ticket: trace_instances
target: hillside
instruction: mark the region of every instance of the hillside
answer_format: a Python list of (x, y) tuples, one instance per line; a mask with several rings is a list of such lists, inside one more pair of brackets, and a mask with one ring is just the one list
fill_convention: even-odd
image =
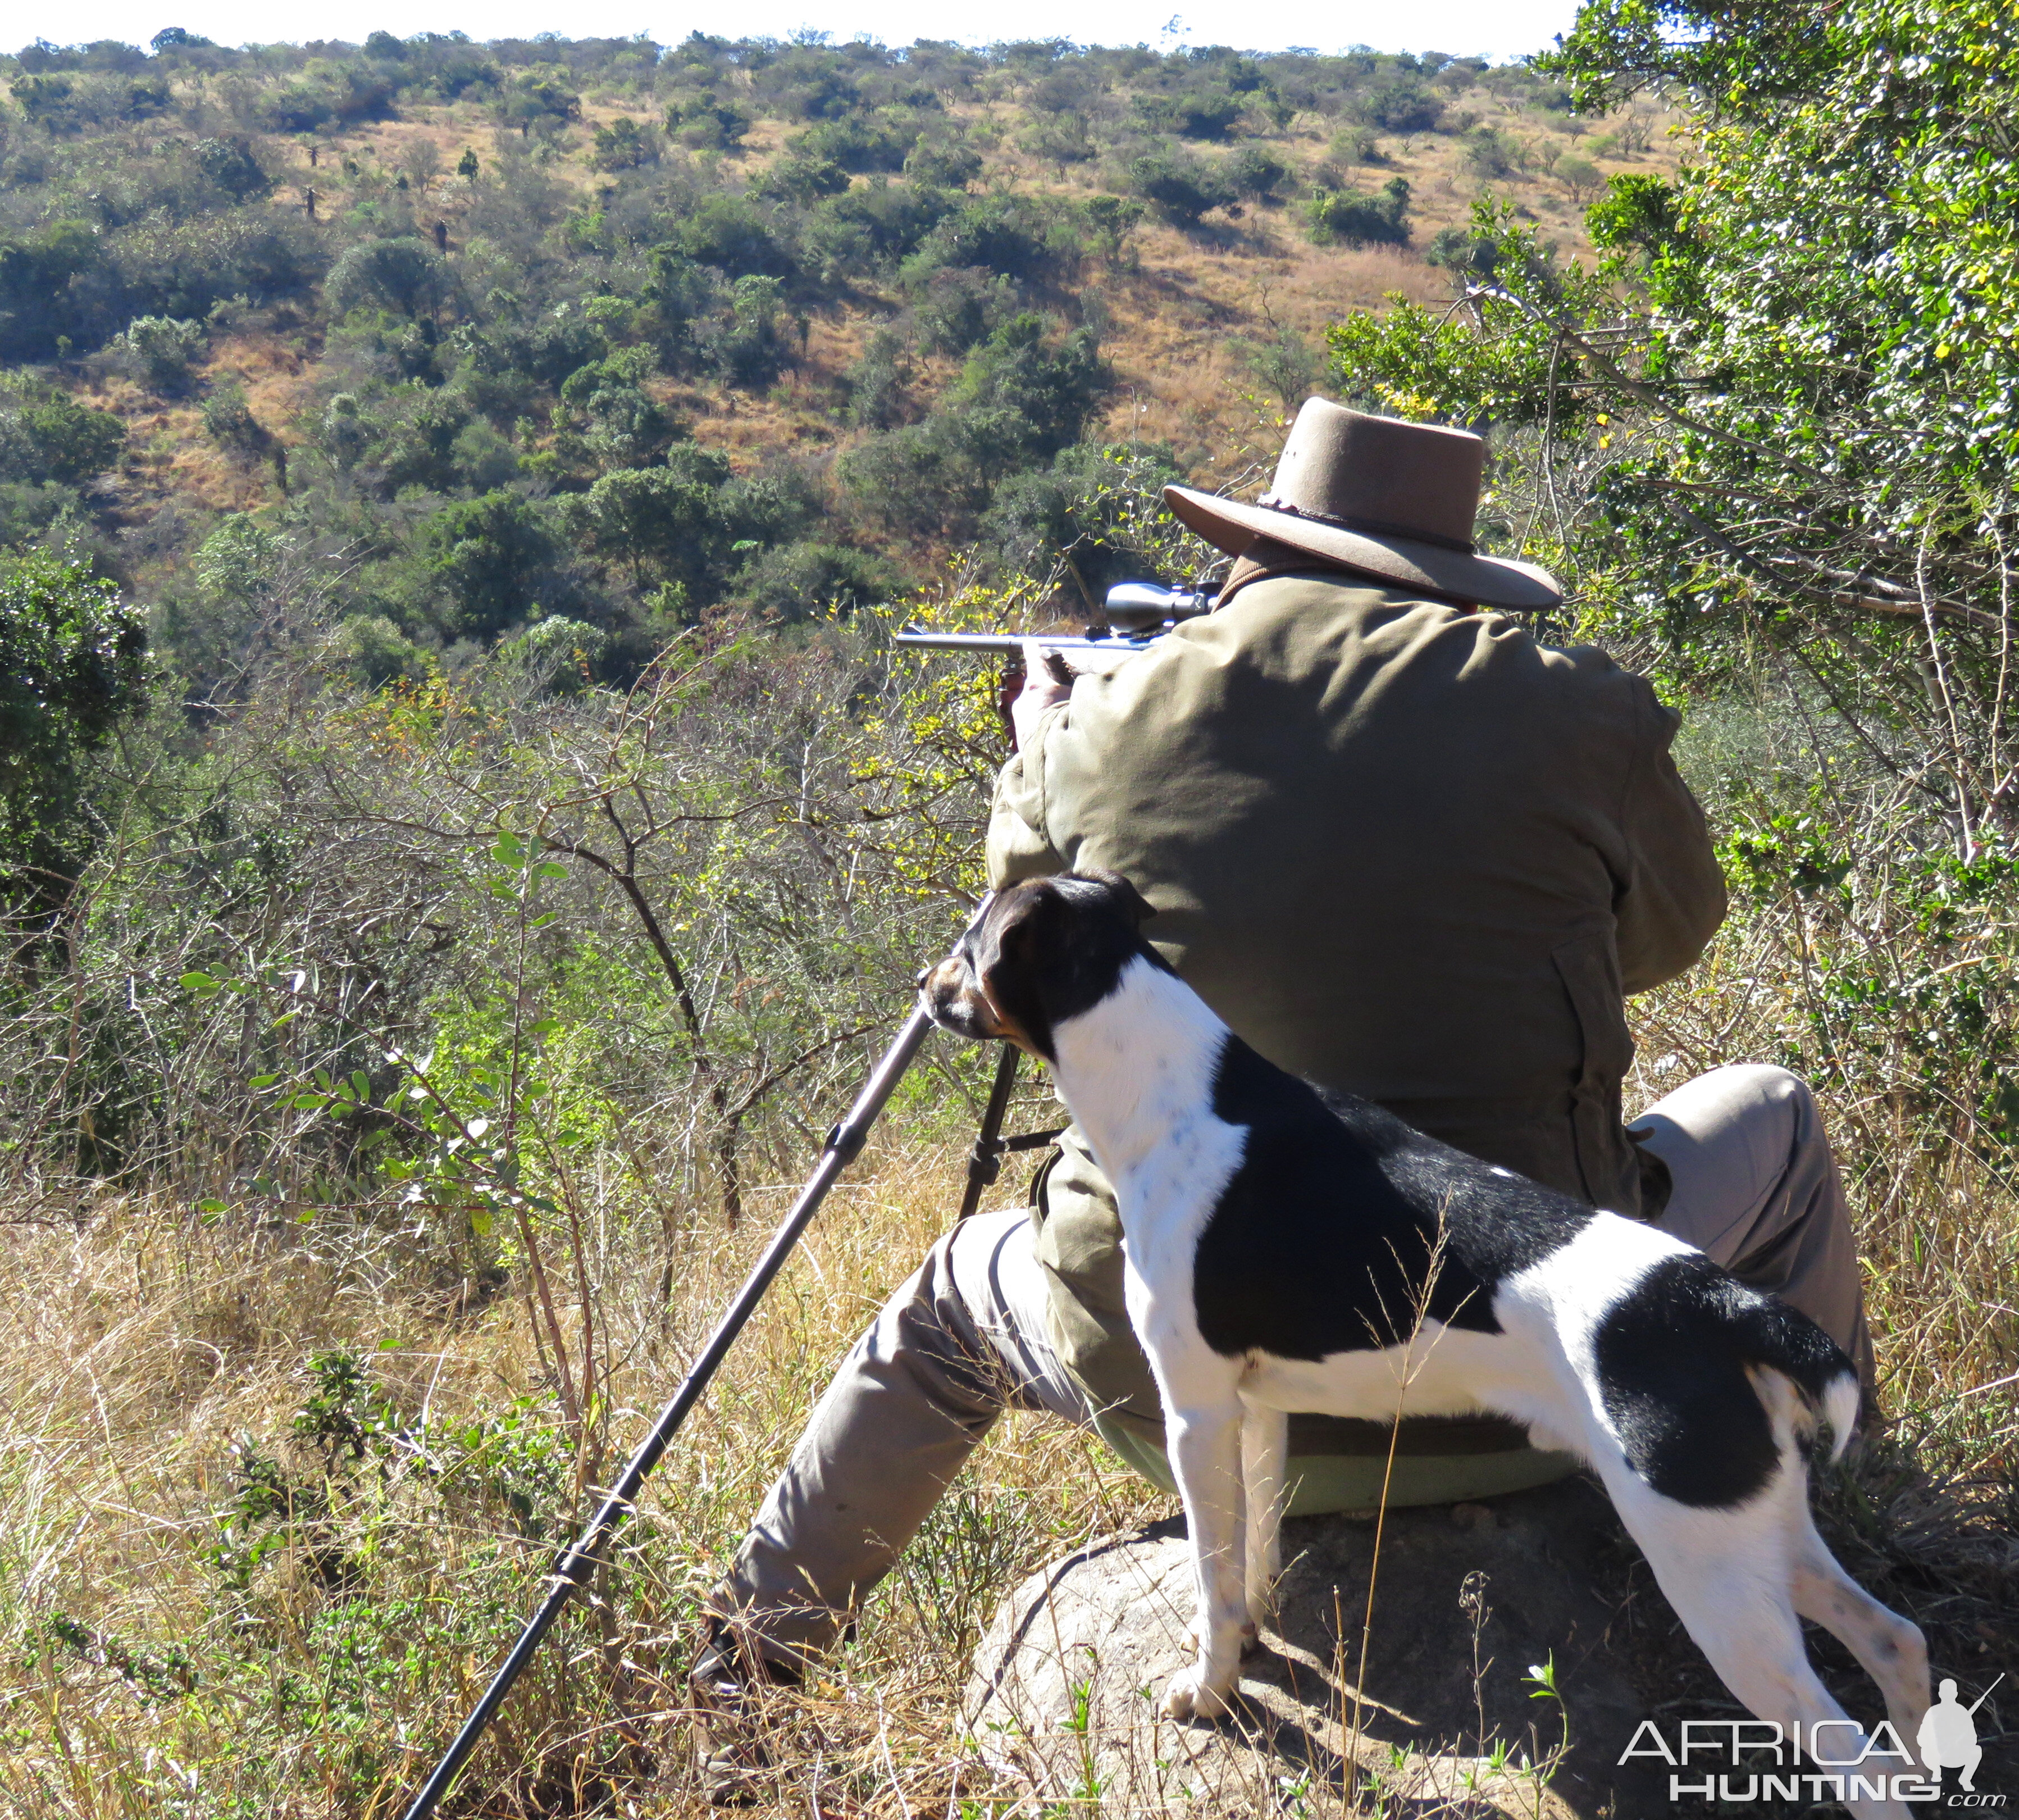
[(5, 298), (0, 300), (0, 542), (56, 541), (156, 604), (154, 640), (201, 695), (244, 660), (252, 618), (203, 578), (198, 552), (230, 515), (346, 558), (311, 617), (346, 634), (361, 676), (378, 681), (556, 614), (578, 625), (613, 675), (636, 665), (669, 628), (726, 606), (792, 618), (921, 581), (952, 550), (984, 573), (1046, 579), (1066, 546), (1085, 580), (1154, 562), (1104, 525), (1090, 450), (1121, 444), (1135, 489), (1174, 474), (1216, 487), (1270, 459), (1285, 407), (1324, 384), (1323, 330), (1349, 310), (1452, 294), (1445, 259), (1481, 198), (1504, 200), (1571, 259), (1582, 254), (1582, 208), (1608, 173), (1671, 165), (1673, 121), (1646, 100), (1596, 122), (1572, 117), (1557, 84), (1476, 59), (999, 47), (725, 42), (393, 40), (226, 51), (169, 32), (154, 48), (31, 46), (5, 63), (13, 96), (0, 144)]

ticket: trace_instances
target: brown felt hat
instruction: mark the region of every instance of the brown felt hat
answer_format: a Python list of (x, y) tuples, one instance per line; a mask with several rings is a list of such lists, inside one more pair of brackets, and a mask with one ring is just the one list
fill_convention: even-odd
[(1557, 604), (1562, 594), (1553, 577), (1532, 564), (1477, 555), (1473, 538), (1484, 465), (1484, 442), (1470, 432), (1364, 414), (1314, 396), (1304, 403), (1285, 442), (1270, 491), (1249, 506), (1176, 485), (1164, 488), (1165, 500), (1183, 523), (1224, 551), (1238, 556), (1261, 536), (1376, 577), (1463, 601), (1515, 610), (1538, 610)]

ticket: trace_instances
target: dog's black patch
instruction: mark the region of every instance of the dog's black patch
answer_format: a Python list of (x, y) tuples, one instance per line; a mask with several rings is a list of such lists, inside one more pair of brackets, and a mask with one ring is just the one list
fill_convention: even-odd
[(1603, 1402), (1630, 1465), (1656, 1492), (1687, 1506), (1731, 1509), (1758, 1495), (1779, 1459), (1769, 1419), (1745, 1369), (1749, 1364), (1778, 1369), (1817, 1402), (1835, 1380), (1853, 1371), (1850, 1361), (1818, 1326), (1797, 1311), (1742, 1285), (1700, 1253), (1663, 1259), (1602, 1318), (1594, 1336), (1594, 1361)]
[(1058, 1024), (1086, 1012), (1114, 991), (1125, 968), (1139, 957), (1167, 971), (1170, 970), (1139, 934), (1140, 922), (1151, 912), (1132, 886), (1115, 875), (1067, 876), (1028, 882), (1010, 890), (957, 947), (976, 977), (1047, 1060), (1057, 1059), (1052, 1033)]
[(1564, 1244), (1591, 1219), (1591, 1209), (1521, 1178), (1508, 1176), (1417, 1132), (1368, 1100), (1318, 1092), (1230, 1035), (1219, 1060), (1213, 1107), (1216, 1116), (1248, 1130), (1244, 1157), (1201, 1236), (1194, 1266), (1194, 1297), (1200, 1331), (1209, 1345), (1225, 1355), (1257, 1350), (1281, 1358), (1315, 1361), (1339, 1352), (1386, 1347), (1406, 1340), (1422, 1318), (1488, 1333), (1500, 1331), (1491, 1302), (1498, 1282)]

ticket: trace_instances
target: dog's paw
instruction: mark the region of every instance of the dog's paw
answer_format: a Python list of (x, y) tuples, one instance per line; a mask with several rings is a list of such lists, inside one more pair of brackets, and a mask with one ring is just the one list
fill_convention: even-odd
[(1162, 1704), (1165, 1715), (1177, 1720), (1216, 1720), (1226, 1717), (1231, 1707), (1225, 1695), (1212, 1688), (1202, 1671), (1191, 1668), (1174, 1677), (1167, 1685)]

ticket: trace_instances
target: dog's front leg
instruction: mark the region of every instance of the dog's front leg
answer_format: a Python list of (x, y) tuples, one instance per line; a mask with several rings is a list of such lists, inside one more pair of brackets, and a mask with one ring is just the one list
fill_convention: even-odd
[(1164, 1709), (1175, 1719), (1213, 1718), (1224, 1715), (1238, 1677), (1246, 1616), (1241, 1454), (1242, 1405), (1230, 1387), (1224, 1401), (1166, 1411), (1169, 1456), (1184, 1506), (1193, 1556), (1196, 1599), (1194, 1640), (1197, 1653), (1194, 1667), (1173, 1678), (1165, 1693)]

